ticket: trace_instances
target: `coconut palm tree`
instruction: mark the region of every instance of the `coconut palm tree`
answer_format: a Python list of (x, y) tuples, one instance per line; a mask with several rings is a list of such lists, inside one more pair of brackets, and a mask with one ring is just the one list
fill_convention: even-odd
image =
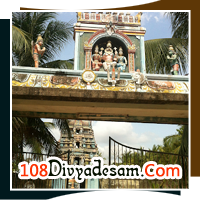
[(43, 153), (44, 151), (49, 154), (53, 153), (54, 154), (58, 153), (58, 149), (56, 145), (57, 143), (56, 139), (55, 139), (51, 133), (50, 128), (39, 118), (31, 118), (13, 117), (12, 122), (12, 146), (13, 152), (23, 152), (23, 148), (25, 147), (31, 149), (32, 152), (37, 153)]
[(36, 41), (39, 34), (41, 34), (43, 39), (46, 50), (44, 55), (42, 56), (40, 65), (41, 67), (54, 68), (72, 68), (71, 62), (65, 61), (58, 61), (54, 60), (56, 56), (60, 53), (60, 51), (64, 46), (65, 43), (69, 41), (72, 37), (72, 33), (73, 27), (71, 21), (67, 22), (64, 22), (56, 20), (57, 13), (51, 12), (18, 12), (12, 14), (12, 35), (13, 39), (12, 46), (13, 44), (12, 51), (13, 65), (20, 66), (34, 66), (34, 62), (32, 57), (31, 48), (31, 40)]
[(172, 27), (172, 35), (173, 33), (172, 37), (175, 38), (181, 38), (189, 40), (188, 39), (188, 32), (189, 26), (188, 21), (189, 13), (187, 12), (169, 12), (165, 14), (170, 18)]
[(52, 129), (57, 128), (62, 132), (68, 134), (70, 138), (71, 134), (68, 125), (68, 121), (66, 120), (56, 119), (51, 123), (47, 122), (43, 122), (40, 118), (35, 118), (17, 117), (13, 117), (12, 120), (12, 146), (13, 152), (23, 152), (25, 147), (31, 150), (31, 152), (37, 153), (42, 154), (40, 153), (53, 154), (59, 154), (59, 142), (57, 142), (55, 138), (52, 134)]
[(180, 128), (176, 130), (178, 132), (172, 135), (168, 136), (166, 136), (163, 140), (163, 145), (164, 145), (163, 147), (165, 152), (169, 152), (177, 154), (179, 153), (182, 139), (184, 126), (180, 126)]
[(164, 145), (163, 148), (166, 152), (172, 152), (180, 155), (178, 156), (177, 156), (174, 162), (177, 164), (181, 165), (182, 169), (183, 178), (181, 179), (179, 183), (181, 188), (182, 186), (187, 187), (188, 187), (188, 126), (186, 125), (181, 125), (179, 129), (175, 130), (178, 132), (176, 134), (169, 136), (165, 137), (163, 140)]
[(165, 152), (169, 152), (185, 156), (186, 155), (187, 157), (188, 153), (188, 125), (181, 125), (179, 129), (176, 129), (177, 132), (175, 134), (168, 136), (166, 136), (163, 140), (163, 148)]
[[(32, 57), (31, 48), (31, 40), (36, 41), (38, 35), (41, 34), (44, 40), (46, 50), (44, 55), (41, 59), (41, 66), (49, 68), (73, 68), (73, 58), (68, 61), (54, 60), (55, 56), (59, 53), (65, 43), (71, 39), (72, 33), (72, 27), (71, 22), (67, 23), (56, 20), (56, 13), (46, 12), (33, 12), (35, 13), (27, 12), (21, 12), (19, 13), (13, 13), (12, 18), (12, 55), (13, 65), (22, 66), (34, 66), (34, 62)], [(23, 152), (25, 146), (26, 147), (30, 148), (32, 152), (39, 153), (44, 152), (50, 154), (57, 154), (59, 151), (58, 147), (58, 143), (52, 134), (49, 124), (45, 124), (41, 119), (37, 118), (32, 118), (12, 117), (12, 146), (13, 152)], [(67, 120), (59, 119), (55, 119), (54, 122), (55, 126), (58, 127), (61, 132), (67, 132), (70, 137), (70, 131)]]
[(167, 17), (169, 17), (171, 21), (172, 29), (172, 38), (157, 39), (153, 40), (149, 40), (145, 41), (145, 55), (146, 69), (147, 73), (162, 74), (170, 74), (171, 69), (168, 63), (167, 58), (169, 45), (173, 45), (174, 49), (177, 54), (180, 67), (180, 74), (186, 74), (188, 69), (188, 12), (172, 12), (168, 13), (165, 13)]

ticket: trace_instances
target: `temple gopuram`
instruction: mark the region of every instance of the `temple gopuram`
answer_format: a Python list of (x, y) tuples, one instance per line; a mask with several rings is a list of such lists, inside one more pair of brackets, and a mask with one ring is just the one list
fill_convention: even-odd
[(68, 135), (66, 134), (61, 133), (60, 144), (60, 146), (62, 153), (67, 153), (68, 150), (70, 150), (70, 158), (69, 162), (67, 158), (66, 156), (64, 160), (71, 164), (86, 165), (90, 164), (91, 158), (95, 156), (97, 154), (98, 150), (97, 145), (95, 141), (94, 134), (94, 132), (92, 128), (91, 121), (79, 120), (69, 120), (69, 127), (71, 131), (71, 138), (68, 138)]
[[(64, 152), (64, 156), (62, 159), (68, 162), (68, 164), (73, 165), (89, 165), (92, 157), (97, 157), (98, 150), (97, 145), (95, 141), (94, 134), (94, 130), (93, 132), (91, 121), (81, 120), (69, 120), (69, 127), (71, 131), (71, 137), (69, 138), (67, 134), (65, 134), (61, 133), (60, 142), (60, 148), (62, 152), (62, 155)], [(69, 188), (73, 187), (72, 186), (71, 182), (74, 181), (74, 188), (82, 188), (80, 187), (89, 188), (98, 188), (99, 183), (97, 179), (90, 179), (86, 180), (81, 184), (76, 183), (73, 179), (69, 181)], [(67, 152), (70, 151), (69, 156), (69, 161)]]

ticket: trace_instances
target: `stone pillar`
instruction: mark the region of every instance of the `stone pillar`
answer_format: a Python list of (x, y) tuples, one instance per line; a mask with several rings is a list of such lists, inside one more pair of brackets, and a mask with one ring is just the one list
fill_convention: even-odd
[(144, 36), (140, 36), (140, 45), (141, 59), (141, 71), (142, 73), (146, 73), (145, 60), (145, 51), (144, 40)]
[(137, 49), (128, 49), (128, 59), (129, 73), (131, 73), (135, 71), (134, 61), (135, 63), (134, 58), (134, 57), (136, 50)]
[(85, 179), (85, 189), (88, 189), (88, 179)]
[(123, 22), (123, 17), (124, 13), (119, 13), (118, 18), (118, 22)]
[(118, 19), (117, 13), (118, 14), (117, 12), (113, 12), (112, 18), (112, 22), (115, 23), (117, 23)]
[(92, 12), (91, 15), (91, 20), (96, 20), (96, 12)]
[(84, 46), (85, 56), (85, 69), (87, 70), (91, 70), (91, 61), (92, 51), (92, 47), (88, 47)]
[[(98, 12), (99, 15), (99, 17), (97, 17), (97, 20), (100, 20), (101, 21), (102, 19), (103, 12)], [(97, 16), (98, 16), (98, 15)]]
[(79, 148), (83, 147), (82, 146), (82, 141), (80, 141), (79, 144)]
[(87, 183), (87, 189), (99, 189), (99, 179), (95, 179), (91, 178), (93, 179), (86, 179), (88, 180)]
[(71, 179), (70, 178), (69, 183), (71, 183), (71, 189), (74, 189), (75, 187), (74, 188), (75, 184), (75, 179)]
[(81, 157), (81, 163), (79, 164), (84, 165), (84, 159), (85, 158)]
[(71, 160), (70, 165), (73, 165), (74, 161), (74, 156), (70, 156), (70, 162)]
[(80, 32), (75, 32), (75, 44), (74, 59), (74, 70), (78, 70), (78, 66), (79, 56), (80, 48), (79, 50), (80, 42)]
[(96, 20), (99, 21), (100, 21), (100, 16), (101, 18), (100, 13), (97, 13), (96, 16)]
[(130, 13), (126, 13), (126, 16), (124, 16), (124, 22), (127, 23), (129, 22), (129, 19)]
[(89, 18), (89, 12), (85, 12), (85, 19), (88, 20), (89, 20), (90, 16)]

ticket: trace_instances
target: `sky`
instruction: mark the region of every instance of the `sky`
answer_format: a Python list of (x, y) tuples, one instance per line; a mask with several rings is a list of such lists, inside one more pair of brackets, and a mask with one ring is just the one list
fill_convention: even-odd
[[(166, 136), (175, 134), (179, 126), (177, 125), (150, 124), (142, 123), (113, 122), (94, 121), (93, 120), (92, 125), (94, 132), (95, 139), (99, 150), (102, 154), (107, 160), (104, 162), (108, 162), (108, 148), (109, 136), (110, 136), (117, 141), (128, 146), (138, 148), (142, 147), (145, 149), (151, 149), (155, 143), (155, 145), (163, 145), (163, 138)], [(141, 20), (141, 26), (146, 28), (145, 41), (147, 40), (163, 38), (171, 38), (171, 26), (170, 21), (165, 15), (164, 17), (164, 12), (143, 12)], [(74, 43), (73, 38), (70, 42), (65, 45), (61, 53), (55, 58), (58, 59), (65, 60), (69, 59), (74, 58)], [(75, 24), (76, 20), (76, 13), (72, 12), (63, 12), (59, 14), (57, 19), (62, 21), (69, 22), (71, 19)], [(58, 141), (60, 138), (60, 133), (58, 129), (54, 129), (53, 134)], [(132, 15), (136, 15), (138, 13), (133, 11), (129, 11)]]

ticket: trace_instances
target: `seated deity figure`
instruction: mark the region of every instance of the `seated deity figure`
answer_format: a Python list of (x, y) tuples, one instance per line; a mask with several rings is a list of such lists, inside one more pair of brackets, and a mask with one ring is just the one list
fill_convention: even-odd
[(92, 69), (95, 71), (99, 71), (102, 65), (101, 59), (101, 55), (99, 53), (99, 49), (97, 44), (95, 48), (95, 53), (93, 54), (91, 58), (92, 64)]
[(118, 71), (118, 75), (117, 80), (119, 80), (120, 76), (120, 72), (125, 72), (127, 63), (127, 60), (125, 56), (123, 56), (123, 50), (120, 46), (119, 50), (119, 54), (117, 58), (117, 62), (116, 67)]
[(113, 53), (111, 41), (108, 41), (107, 44), (107, 48), (106, 48), (102, 57), (102, 60), (104, 60), (103, 65), (105, 71), (107, 71), (107, 76), (109, 83), (111, 80), (110, 75), (111, 67), (115, 68), (116, 64), (116, 62), (114, 60), (114, 53)]

